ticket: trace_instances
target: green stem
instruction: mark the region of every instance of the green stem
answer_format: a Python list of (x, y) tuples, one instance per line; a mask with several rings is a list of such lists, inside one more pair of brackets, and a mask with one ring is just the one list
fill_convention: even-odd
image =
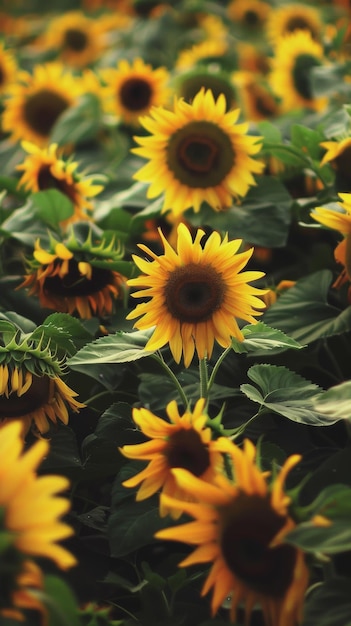
[(208, 395), (208, 379), (207, 360), (205, 356), (204, 358), (200, 359), (199, 360), (199, 364), (200, 386), (200, 398), (204, 398), (207, 399)]
[(213, 368), (212, 372), (208, 381), (207, 388), (207, 390), (208, 394), (213, 384), (219, 368), (225, 358), (230, 351), (232, 350), (231, 345), (230, 347), (226, 348), (219, 358), (218, 359), (214, 367)]
[(185, 394), (183, 389), (174, 373), (167, 364), (159, 353), (154, 353), (150, 356), (153, 358), (160, 364), (171, 380), (176, 388), (180, 396), (185, 409), (189, 406), (189, 402)]
[(231, 440), (235, 440), (238, 437), (244, 432), (248, 425), (252, 423), (255, 419), (264, 413), (265, 411), (268, 412), (264, 407), (260, 407), (260, 409), (244, 424), (243, 424), (239, 427), (238, 428), (236, 433), (230, 437)]

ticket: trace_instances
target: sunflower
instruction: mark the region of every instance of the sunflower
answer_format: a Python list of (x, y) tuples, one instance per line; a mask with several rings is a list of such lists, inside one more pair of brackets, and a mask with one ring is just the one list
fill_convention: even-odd
[(185, 210), (192, 207), (196, 213), (204, 201), (217, 211), (231, 206), (233, 196), (245, 196), (250, 186), (256, 184), (252, 173), (262, 173), (264, 164), (250, 157), (260, 151), (259, 137), (246, 135), (249, 123), (236, 123), (240, 114), (239, 108), (226, 113), (227, 102), (223, 93), (215, 100), (211, 90), (200, 89), (191, 104), (175, 97), (173, 112), (160, 107), (152, 109), (150, 116), (141, 118), (141, 125), (153, 135), (145, 137), (135, 137), (135, 141), (142, 146), (131, 150), (150, 161), (134, 174), (136, 180), (151, 183), (146, 195), (152, 199), (165, 191), (163, 211), (170, 209), (176, 215), (182, 214)]
[(193, 67), (199, 63), (204, 64), (208, 64), (214, 61), (221, 62), (222, 57), (228, 52), (228, 44), (223, 38), (212, 38), (195, 44), (189, 49), (182, 50), (175, 62), (175, 70), (186, 70)]
[[(0, 526), (1, 546), (2, 550), (0, 568), (1, 579), (7, 574), (6, 585), (2, 586), (1, 601), (5, 603), (4, 609), (12, 609), (40, 608), (39, 598), (26, 587), (41, 588), (42, 582), (40, 570), (30, 557), (42, 557), (52, 560), (60, 569), (67, 570), (76, 564), (76, 558), (66, 549), (57, 543), (73, 534), (72, 528), (60, 519), (70, 508), (69, 499), (58, 494), (69, 487), (69, 480), (63, 476), (49, 475), (37, 476), (37, 468), (49, 451), (49, 442), (42, 439), (34, 443), (28, 450), (24, 451), (24, 444), (21, 435), (22, 428), (20, 422), (15, 420), (0, 427), (0, 505), (2, 513)], [(7, 591), (10, 597), (6, 599)]]
[(277, 43), (275, 49), (275, 55), (272, 60), (272, 70), (269, 76), (269, 81), (274, 94), (280, 98), (283, 111), (288, 112), (296, 108), (307, 108), (319, 111), (325, 110), (329, 100), (325, 97), (318, 98), (313, 96), (310, 74), (312, 69), (322, 65), (324, 60), (322, 47), (318, 42), (314, 41), (307, 30), (300, 30), (284, 36)]
[(179, 364), (183, 352), (185, 367), (189, 367), (196, 349), (199, 358), (211, 357), (215, 340), (224, 348), (231, 346), (231, 337), (244, 340), (236, 318), (255, 323), (255, 316), (262, 314), (255, 309), (265, 308), (259, 296), (266, 292), (247, 283), (262, 278), (263, 272), (251, 271), (241, 272), (253, 253), (253, 249), (237, 254), (242, 242), (238, 239), (229, 242), (226, 234), (222, 242), (218, 232), (212, 232), (202, 248), (201, 241), (206, 232), (198, 229), (194, 242), (189, 231), (185, 224), (179, 223), (177, 231), (177, 252), (172, 248), (159, 229), (164, 248), (164, 254), (159, 257), (143, 244), (138, 246), (153, 258), (153, 262), (148, 262), (142, 258), (134, 256), (134, 261), (144, 274), (128, 281), (129, 285), (141, 287), (133, 296), (138, 297), (151, 297), (150, 301), (139, 304), (126, 318), (131, 319), (142, 316), (134, 325), (139, 329), (148, 329), (155, 326), (154, 332), (146, 345), (146, 350), (154, 351), (168, 343), (174, 359)]
[(178, 97), (182, 98), (187, 102), (191, 103), (202, 87), (206, 90), (211, 90), (215, 100), (222, 94), (226, 97), (226, 112), (237, 106), (236, 90), (229, 74), (217, 68), (205, 67), (197, 67), (189, 71), (183, 72), (176, 77), (175, 82), (175, 88)]
[[(193, 412), (187, 409), (181, 417), (176, 402), (172, 401), (167, 406), (166, 410), (169, 422), (158, 417), (145, 408), (133, 409), (133, 420), (141, 430), (150, 440), (144, 443), (133, 445), (125, 445), (120, 450), (123, 455), (131, 459), (146, 460), (150, 461), (146, 468), (136, 475), (122, 483), (126, 487), (135, 487), (141, 484), (136, 496), (138, 501), (148, 498), (161, 489), (163, 493), (167, 494), (173, 497), (187, 499), (186, 493), (183, 489), (179, 489), (171, 472), (172, 468), (179, 467), (187, 469), (192, 474), (207, 482), (212, 482), (216, 472), (222, 466), (222, 457), (220, 453), (212, 451), (211, 429), (206, 427), (207, 416), (205, 410), (205, 400), (201, 399), (196, 402)], [(174, 511), (169, 507), (160, 505), (160, 513), (162, 517), (170, 513), (175, 518), (180, 516), (178, 509)]]
[(227, 454), (234, 467), (235, 482), (218, 473), (212, 486), (184, 469), (171, 470), (179, 486), (198, 502), (186, 503), (165, 495), (160, 496), (165, 506), (177, 508), (196, 519), (180, 526), (162, 530), (156, 533), (158, 539), (181, 541), (197, 546), (194, 551), (179, 564), (183, 567), (199, 563), (211, 562), (212, 566), (201, 593), (205, 594), (213, 587), (213, 594), (211, 606), (213, 615), (217, 612), (226, 597), (231, 593), (231, 620), (236, 621), (237, 606), (243, 602), (246, 618), (245, 623), (249, 624), (252, 610), (256, 604), (261, 605), (266, 626), (295, 626), (300, 622), (304, 595), (308, 582), (308, 571), (303, 554), (299, 549), (283, 543), (285, 537), (296, 525), (289, 513), (290, 498), (284, 491), (284, 484), (287, 474), (300, 459), (299, 455), (290, 456), (272, 482), (268, 485), (267, 472), (261, 471), (255, 461), (256, 448), (249, 440), (245, 440), (243, 450), (226, 438), (220, 438), (214, 445), (215, 449)]
[(303, 30), (308, 32), (314, 41), (320, 41), (324, 25), (320, 13), (318, 9), (301, 3), (292, 3), (272, 10), (269, 14), (266, 24), (266, 31), (267, 39), (274, 45), (283, 37), (297, 31)]
[(320, 144), (326, 151), (321, 161), (321, 165), (324, 165), (329, 162), (335, 171), (335, 187), (338, 192), (347, 192), (351, 191), (350, 165), (351, 151), (351, 136), (338, 141), (327, 141)]
[(88, 319), (95, 315), (99, 316), (110, 315), (113, 311), (115, 301), (124, 297), (126, 290), (126, 278), (113, 268), (120, 265), (125, 268), (129, 263), (121, 261), (122, 250), (111, 241), (108, 245), (103, 241), (97, 246), (93, 246), (90, 235), (84, 243), (77, 242), (73, 231), (65, 244), (52, 238), (48, 249), (42, 248), (38, 239), (35, 243), (35, 247), (32, 259), (27, 261), (27, 275), (19, 287), (29, 288), (29, 295), (38, 296), (41, 306), (58, 311), (71, 314), (77, 312), (81, 318)]
[(0, 96), (6, 93), (10, 85), (16, 80), (17, 72), (17, 63), (16, 59), (14, 55), (10, 50), (6, 49), (4, 44), (0, 42)]
[(233, 74), (233, 82), (236, 87), (240, 107), (245, 115), (245, 119), (251, 121), (258, 121), (272, 118), (279, 115), (279, 104), (266, 83), (260, 76), (251, 72), (238, 71)]
[(81, 94), (80, 81), (70, 73), (60, 63), (48, 63), (41, 65), (36, 65), (33, 70), (33, 74), (26, 71), (19, 72), (16, 82), (9, 87), (8, 96), (4, 102), (4, 110), (2, 120), (3, 131), (9, 133), (12, 141), (26, 140), (43, 147), (48, 144), (53, 127), (63, 113), (75, 104)]
[(0, 424), (16, 419), (21, 421), (24, 436), (32, 426), (33, 433), (46, 433), (49, 429), (50, 422), (56, 424), (58, 419), (66, 425), (68, 422), (70, 409), (77, 413), (84, 405), (75, 399), (76, 393), (61, 379), (62, 373), (62, 365), (48, 345), (43, 347), (41, 340), (35, 339), (30, 336), (17, 338), (17, 331), (14, 326), (13, 336), (7, 343), (3, 340), (0, 346)]
[(93, 177), (84, 177), (77, 172), (79, 164), (71, 160), (68, 161), (59, 156), (58, 144), (52, 144), (45, 148), (41, 148), (29, 142), (22, 142), (22, 147), (28, 154), (23, 163), (16, 166), (16, 169), (24, 171), (18, 183), (18, 187), (23, 187), (26, 191), (33, 192), (44, 191), (50, 189), (57, 189), (67, 196), (72, 203), (74, 208), (74, 215), (68, 220), (61, 222), (63, 226), (73, 221), (80, 219), (86, 220), (90, 218), (89, 212), (92, 212), (93, 207), (89, 199), (97, 195), (103, 189), (102, 185), (93, 185)]
[(81, 11), (67, 11), (62, 15), (58, 15), (51, 20), (44, 35), (40, 38), (39, 45), (45, 49), (57, 50), (60, 60), (63, 63), (77, 68), (81, 68), (93, 63), (99, 59), (105, 48), (107, 43), (103, 30), (101, 29), (98, 17), (91, 18), (87, 16)]
[(261, 0), (232, 0), (227, 7), (227, 13), (229, 18), (235, 23), (239, 24), (249, 30), (254, 30), (255, 32), (263, 27), (272, 9), (272, 7), (267, 3)]
[(101, 76), (106, 85), (106, 110), (128, 124), (139, 125), (139, 117), (148, 113), (152, 106), (161, 106), (167, 103), (170, 97), (171, 92), (167, 85), (169, 78), (169, 73), (165, 68), (161, 67), (153, 69), (151, 65), (147, 64), (140, 58), (137, 58), (131, 63), (123, 59), (118, 64), (116, 68), (107, 68), (101, 71)]

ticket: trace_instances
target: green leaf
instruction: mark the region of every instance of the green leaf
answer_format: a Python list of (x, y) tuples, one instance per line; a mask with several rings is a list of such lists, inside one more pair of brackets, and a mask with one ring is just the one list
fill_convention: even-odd
[(244, 341), (241, 342), (234, 338), (232, 340), (232, 346), (235, 352), (240, 353), (264, 352), (274, 350), (274, 354), (289, 349), (302, 349), (303, 346), (281, 331), (270, 327), (261, 321), (256, 324), (247, 325), (242, 328), (242, 332), (245, 338)]
[(60, 191), (56, 189), (49, 189), (45, 191), (41, 191), (31, 194), (30, 201), (36, 214), (44, 223), (53, 228), (58, 228), (59, 223), (71, 217), (74, 211), (73, 205), (70, 199)]
[(49, 626), (82, 626), (78, 614), (78, 608), (76, 600), (69, 586), (61, 579), (48, 574), (45, 578), (44, 592), (36, 590), (32, 591), (44, 605), (48, 612), (48, 620)]
[(265, 120), (257, 122), (257, 126), (259, 133), (263, 138), (263, 146), (266, 142), (279, 144), (282, 140), (282, 136), (281, 132), (277, 126), (268, 121)]
[(345, 577), (338, 576), (325, 581), (313, 590), (307, 596), (304, 608), (304, 615), (303, 626), (351, 626), (351, 607), (350, 584), (350, 579)]
[(248, 371), (248, 376), (258, 387), (243, 383), (239, 389), (251, 400), (271, 411), (279, 414), (295, 422), (317, 426), (324, 426), (333, 424), (338, 420), (327, 417), (315, 410), (314, 405), (315, 398), (321, 396), (323, 391), (320, 387), (285, 367), (266, 364), (259, 364), (251, 367)]
[(309, 344), (321, 338), (341, 334), (351, 330), (351, 307), (341, 308), (329, 303), (328, 296), (333, 274), (328, 270), (322, 270), (298, 280), (296, 284), (280, 296), (277, 302), (272, 305), (264, 314), (263, 319), (265, 323), (286, 333), (297, 341), (303, 344)]
[(346, 551), (351, 550), (351, 529), (350, 516), (346, 517), (348, 518), (335, 520), (329, 527), (321, 526), (319, 527), (311, 522), (305, 522), (300, 524), (285, 537), (285, 541), (300, 548), (306, 552), (330, 554), (337, 554)]
[(121, 331), (115, 334), (102, 337), (87, 345), (77, 352), (74, 356), (66, 361), (70, 368), (80, 370), (85, 364), (122, 363), (133, 361), (150, 355), (153, 353), (145, 350), (145, 346), (153, 330), (149, 331), (137, 331), (129, 333)]
[(43, 240), (48, 240), (47, 228), (45, 225), (34, 212), (33, 204), (31, 200), (27, 200), (29, 201), (22, 207), (16, 210), (3, 222), (0, 230), (0, 234), (7, 237), (11, 237), (30, 247), (34, 248), (34, 243), (39, 237), (41, 241)]
[(351, 420), (351, 381), (347, 381), (332, 387), (325, 392), (320, 398), (316, 398), (314, 402), (315, 409), (321, 413), (331, 418)]
[(324, 135), (319, 131), (310, 129), (305, 126), (298, 124), (294, 124), (291, 129), (291, 140), (293, 145), (300, 150), (311, 157), (313, 159), (320, 160), (323, 150), (319, 144), (324, 140)]
[(75, 106), (69, 108), (62, 114), (61, 114), (52, 131), (50, 139), (52, 143), (58, 143), (60, 146), (68, 143), (75, 143), (94, 138), (99, 129), (101, 122), (101, 111), (99, 98), (91, 93), (83, 94)]

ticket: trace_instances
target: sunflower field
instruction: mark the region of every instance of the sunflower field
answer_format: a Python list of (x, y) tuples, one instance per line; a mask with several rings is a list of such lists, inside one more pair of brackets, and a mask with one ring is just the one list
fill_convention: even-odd
[(165, 0), (161, 2), (145, 0), (1, 0), (0, 5), (0, 626), (351, 626), (351, 3), (347, 0)]

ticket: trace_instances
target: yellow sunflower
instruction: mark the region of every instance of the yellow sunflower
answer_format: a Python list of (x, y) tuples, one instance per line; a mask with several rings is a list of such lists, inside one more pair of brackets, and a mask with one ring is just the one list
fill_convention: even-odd
[(152, 109), (149, 116), (140, 118), (141, 125), (152, 134), (145, 137), (135, 137), (135, 141), (141, 146), (131, 150), (150, 161), (134, 174), (136, 180), (150, 183), (146, 197), (153, 198), (165, 192), (164, 198), (163, 211), (170, 209), (176, 215), (182, 214), (186, 209), (193, 207), (194, 211), (199, 212), (202, 202), (207, 202), (214, 210), (220, 210), (231, 206), (233, 197), (245, 196), (251, 186), (256, 184), (253, 174), (263, 172), (264, 164), (251, 158), (261, 150), (260, 137), (246, 135), (249, 123), (236, 123), (240, 114), (239, 108), (226, 113), (227, 102), (223, 93), (215, 100), (211, 90), (200, 89), (191, 104), (175, 97), (174, 110), (166, 110), (160, 107)]
[(211, 38), (193, 45), (190, 49), (186, 49), (180, 52), (178, 57), (175, 62), (175, 70), (184, 70), (189, 69), (200, 63), (204, 64), (212, 62), (216, 60), (220, 63), (221, 59), (226, 53), (228, 50), (228, 43), (223, 38)]
[(102, 185), (93, 185), (93, 177), (84, 177), (77, 172), (79, 164), (71, 160), (67, 160), (59, 156), (58, 144), (52, 144), (45, 148), (41, 148), (29, 142), (22, 142), (22, 147), (28, 154), (23, 163), (17, 165), (16, 169), (24, 171), (18, 183), (18, 187), (23, 187), (26, 191), (35, 192), (51, 189), (57, 189), (67, 196), (74, 206), (74, 215), (69, 219), (60, 223), (64, 226), (73, 221), (90, 219), (93, 206), (89, 199), (95, 196), (103, 190)]
[[(41, 569), (31, 560), (24, 560), (20, 569), (10, 581), (9, 574), (7, 570), (4, 583), (0, 585), (3, 590), (5, 587), (10, 590), (6, 596), (0, 602), (0, 617), (23, 622), (25, 618), (23, 611), (28, 610), (41, 612), (41, 624), (47, 625), (47, 610), (38, 597), (38, 591), (42, 592), (44, 588), (44, 582)], [(13, 568), (13, 554), (8, 554), (12, 566)], [(2, 574), (0, 570), (0, 581), (1, 583)]]
[(273, 118), (279, 115), (280, 110), (278, 101), (271, 92), (266, 82), (258, 75), (251, 72), (238, 71), (233, 74), (233, 82), (236, 88), (237, 92), (238, 101), (242, 110), (246, 120), (253, 121), (258, 121)]
[(177, 251), (172, 248), (160, 230), (160, 234), (164, 247), (164, 255), (157, 256), (145, 245), (140, 244), (140, 248), (154, 259), (150, 262), (134, 255), (134, 261), (144, 274), (128, 281), (128, 285), (142, 287), (132, 296), (145, 298), (150, 296), (150, 301), (139, 304), (126, 318), (131, 319), (142, 316), (134, 325), (139, 329), (148, 329), (155, 326), (154, 331), (146, 346), (146, 350), (155, 351), (168, 343), (174, 359), (179, 364), (183, 352), (185, 367), (189, 367), (196, 349), (199, 358), (211, 357), (215, 340), (224, 348), (231, 346), (231, 337), (244, 340), (236, 318), (255, 324), (255, 317), (262, 314), (255, 309), (261, 309), (265, 306), (259, 297), (266, 291), (249, 285), (249, 281), (257, 280), (263, 276), (263, 272), (251, 271), (241, 272), (253, 253), (253, 249), (238, 253), (242, 240), (228, 241), (227, 234), (222, 241), (218, 232), (213, 232), (202, 247), (201, 242), (206, 232), (198, 230), (194, 240), (185, 224), (179, 223), (177, 231)]
[(0, 43), (0, 96), (6, 93), (10, 85), (16, 80), (17, 74), (17, 63), (16, 59), (14, 55), (10, 50), (5, 47), (4, 43)]
[(139, 117), (148, 113), (152, 106), (161, 106), (166, 104), (169, 100), (171, 92), (167, 85), (169, 78), (169, 73), (165, 68), (161, 67), (153, 69), (151, 65), (147, 64), (140, 58), (137, 58), (131, 63), (123, 59), (118, 63), (117, 68), (107, 68), (101, 71), (101, 76), (106, 86), (105, 90), (106, 94), (105, 98), (106, 108), (108, 112), (113, 114), (127, 124), (139, 125)]
[[(151, 496), (161, 489), (162, 493), (181, 499), (187, 499), (186, 491), (178, 488), (171, 470), (176, 467), (185, 468), (194, 475), (200, 477), (207, 482), (212, 482), (215, 475), (222, 465), (222, 455), (218, 452), (212, 453), (211, 428), (206, 428), (207, 415), (204, 410), (205, 400), (201, 399), (196, 402), (193, 412), (187, 409), (181, 417), (175, 401), (170, 402), (166, 409), (169, 421), (158, 417), (145, 408), (133, 409), (133, 420), (141, 430), (151, 440), (135, 445), (125, 445), (120, 450), (125, 457), (151, 462), (140, 473), (122, 483), (126, 487), (135, 487), (141, 484), (136, 496), (137, 501), (143, 500)], [(160, 505), (160, 513), (162, 517), (169, 514), (176, 518), (180, 515), (179, 509), (175, 510), (166, 506)]]
[(229, 74), (217, 68), (213, 69), (210, 67), (198, 67), (188, 71), (180, 73), (175, 79), (174, 83), (177, 96), (185, 100), (186, 102), (191, 103), (198, 92), (203, 88), (211, 91), (216, 101), (222, 93), (226, 98), (226, 111), (237, 107), (237, 100), (235, 87)]
[(38, 239), (35, 243), (35, 247), (32, 259), (27, 262), (27, 275), (19, 287), (29, 288), (29, 295), (38, 296), (41, 305), (50, 309), (71, 314), (77, 312), (82, 319), (90, 319), (93, 315), (102, 316), (113, 314), (115, 300), (124, 298), (126, 290), (126, 279), (120, 272), (113, 270), (114, 264), (120, 261), (122, 253), (120, 247), (115, 248), (113, 240), (108, 246), (103, 242), (98, 246), (93, 247), (89, 238), (84, 244), (79, 244), (74, 237), (65, 244), (52, 239), (49, 249), (42, 248)]
[[(0, 576), (4, 576), (4, 571), (8, 562), (6, 585), (2, 589), (0, 609), (5, 609), (10, 617), (14, 610), (21, 619), (21, 609), (41, 609), (40, 602), (34, 590), (42, 587), (41, 571), (29, 557), (50, 558), (60, 569), (67, 570), (76, 564), (76, 559), (68, 550), (58, 543), (73, 534), (73, 529), (61, 520), (70, 508), (70, 500), (58, 494), (69, 488), (69, 480), (63, 476), (47, 475), (37, 476), (37, 468), (49, 452), (49, 442), (42, 439), (34, 443), (28, 450), (24, 451), (24, 445), (21, 433), (21, 423), (16, 420), (1, 426), (0, 431), (0, 506), (2, 511), (0, 529), (2, 551), (1, 555)], [(6, 589), (10, 595), (7, 599)]]
[(39, 341), (29, 337), (16, 339), (16, 329), (14, 329), (14, 335), (8, 343), (0, 347), (0, 424), (16, 419), (21, 421), (24, 437), (31, 427), (35, 434), (49, 432), (50, 422), (56, 424), (58, 419), (67, 425), (69, 417), (69, 410), (76, 412), (85, 406), (74, 398), (78, 395), (61, 379), (62, 373), (62, 366), (49, 347), (42, 347)]
[(68, 11), (55, 17), (50, 22), (46, 31), (40, 39), (39, 45), (45, 49), (57, 50), (61, 62), (77, 68), (81, 68), (93, 63), (99, 59), (107, 44), (107, 42), (104, 31), (100, 28), (99, 17), (90, 18), (81, 11)]
[(337, 191), (343, 192), (347, 192), (351, 191), (350, 165), (351, 151), (351, 136), (338, 141), (327, 141), (320, 144), (326, 151), (321, 161), (321, 166), (329, 162), (335, 171), (335, 184)]
[(320, 41), (324, 26), (320, 12), (317, 8), (300, 3), (291, 3), (272, 10), (269, 14), (266, 24), (266, 34), (269, 41), (274, 45), (283, 37), (297, 31), (303, 30), (308, 32), (314, 41)]
[(323, 47), (313, 39), (308, 30), (300, 30), (284, 36), (276, 43), (275, 54), (272, 60), (272, 70), (269, 76), (269, 81), (274, 94), (280, 98), (283, 112), (288, 112), (297, 108), (307, 108), (322, 112), (327, 106), (329, 100), (325, 97), (316, 98), (313, 94), (310, 73), (313, 68), (323, 65), (324, 61)]
[(50, 135), (56, 122), (64, 112), (76, 103), (81, 93), (80, 81), (64, 68), (63, 64), (55, 63), (48, 63), (35, 66), (32, 74), (26, 71), (19, 72), (16, 82), (10, 86), (5, 100), (2, 121), (3, 130), (10, 134), (11, 140), (15, 142), (23, 140), (29, 141), (43, 147), (49, 143)]
[(227, 7), (227, 12), (228, 16), (234, 23), (238, 23), (250, 30), (256, 30), (262, 28), (273, 8), (267, 3), (261, 0), (232, 0)]
[(266, 626), (295, 626), (301, 621), (304, 595), (308, 582), (309, 575), (304, 556), (299, 549), (283, 543), (285, 537), (296, 525), (289, 513), (290, 497), (284, 492), (284, 484), (287, 474), (300, 459), (299, 455), (290, 456), (269, 486), (266, 473), (260, 470), (255, 461), (256, 448), (249, 440), (245, 440), (243, 450), (226, 438), (221, 438), (213, 445), (217, 450), (227, 454), (234, 466), (235, 482), (218, 473), (212, 486), (184, 469), (172, 470), (179, 487), (187, 491), (198, 502), (186, 503), (165, 495), (160, 496), (166, 506), (178, 508), (196, 519), (188, 523), (156, 532), (156, 537), (160, 539), (182, 541), (198, 547), (179, 564), (183, 567), (199, 563), (212, 563), (211, 569), (202, 590), (203, 595), (213, 588), (211, 608), (214, 615), (225, 599), (231, 594), (231, 620), (235, 622), (238, 604), (244, 604), (246, 624), (250, 623), (251, 611), (256, 604), (261, 606)]

